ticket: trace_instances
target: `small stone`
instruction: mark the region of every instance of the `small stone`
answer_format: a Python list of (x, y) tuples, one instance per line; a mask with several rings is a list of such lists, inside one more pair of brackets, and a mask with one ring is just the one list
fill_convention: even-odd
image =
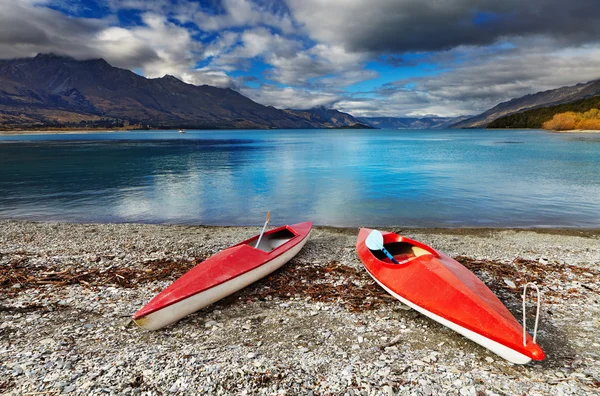
[(462, 387), (459, 392), (463, 396), (470, 396), (471, 394), (470, 387)]
[(486, 362), (491, 363), (495, 362), (494, 361), (494, 359), (488, 356), (488, 357), (485, 358)]
[(251, 352), (249, 353), (248, 353), (246, 357), (249, 359), (254, 359), (256, 357), (256, 353)]
[(504, 278), (503, 280), (505, 284), (511, 288), (516, 288), (516, 286), (514, 282), (508, 279)]
[(211, 321), (206, 322), (204, 326), (206, 327), (204, 328), (214, 327), (218, 325), (219, 324), (215, 321), (211, 320)]
[(76, 390), (76, 387), (72, 385), (70, 385), (66, 386), (63, 390), (63, 393), (70, 393)]

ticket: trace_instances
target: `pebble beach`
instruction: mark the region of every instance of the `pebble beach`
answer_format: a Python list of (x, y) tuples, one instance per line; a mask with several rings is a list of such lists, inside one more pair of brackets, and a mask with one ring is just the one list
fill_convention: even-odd
[[(389, 229), (425, 243), (455, 258), (479, 276), (521, 322), (521, 286), (530, 281), (536, 282), (542, 291), (542, 310), (537, 338), (548, 359), (521, 366), (512, 364), (398, 302), (374, 283), (363, 268), (355, 252), (357, 228), (315, 227), (304, 249), (281, 269), (249, 287), (160, 331), (144, 331), (130, 321), (131, 315), (183, 273), (220, 250), (260, 232), (260, 227), (220, 227), (134, 224), (81, 224), (15, 221), (0, 221), (0, 394), (14, 395), (95, 394), (318, 395), (595, 395), (600, 393), (600, 230), (562, 229)], [(535, 294), (527, 296), (528, 324), (535, 318)]]

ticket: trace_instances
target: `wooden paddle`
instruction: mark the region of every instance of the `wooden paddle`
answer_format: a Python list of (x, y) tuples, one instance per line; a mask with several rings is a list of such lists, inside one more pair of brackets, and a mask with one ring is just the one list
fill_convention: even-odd
[(258, 250), (260, 242), (266, 229), (268, 223), (270, 219), (270, 209), (267, 214), (265, 223), (263, 227), (257, 242), (255, 246)]
[(384, 248), (383, 237), (380, 231), (376, 230), (372, 230), (368, 236), (365, 241), (366, 246), (371, 250), (379, 250), (383, 252), (393, 263), (398, 264), (400, 263)]

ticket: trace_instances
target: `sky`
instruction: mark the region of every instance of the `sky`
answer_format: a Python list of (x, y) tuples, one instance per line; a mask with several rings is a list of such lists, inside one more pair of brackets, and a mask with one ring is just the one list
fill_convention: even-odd
[(413, 117), (434, 115), (448, 117), (479, 114), (501, 102), (532, 93), (600, 78), (600, 0), (201, 0), (0, 0), (0, 58), (28, 57), (50, 52), (80, 59), (103, 58), (114, 66), (129, 69), (150, 79), (170, 74), (188, 83), (232, 88), (262, 104), (282, 108), (305, 109), (324, 105), (357, 116)]

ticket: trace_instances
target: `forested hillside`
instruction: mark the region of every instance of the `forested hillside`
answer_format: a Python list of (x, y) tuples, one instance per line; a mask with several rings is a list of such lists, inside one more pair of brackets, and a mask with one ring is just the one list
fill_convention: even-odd
[(544, 123), (550, 120), (556, 115), (561, 113), (572, 112), (583, 113), (595, 108), (596, 109), (600, 108), (600, 95), (591, 97), (553, 106), (537, 108), (519, 113), (514, 114), (499, 118), (488, 124), (486, 128), (533, 128), (537, 129), (541, 128)]

